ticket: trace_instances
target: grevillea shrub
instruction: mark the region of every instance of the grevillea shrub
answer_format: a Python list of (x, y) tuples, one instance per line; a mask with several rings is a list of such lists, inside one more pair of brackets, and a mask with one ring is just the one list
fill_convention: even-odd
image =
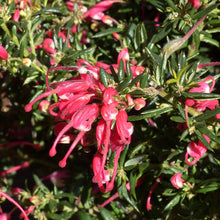
[(100, 1), (62, 0), (8, 0), (0, 2), (0, 95), (1, 99), (0, 124), (0, 198), (0, 219), (83, 219), (211, 219), (220, 219), (220, 210), (220, 146), (219, 67), (220, 63), (219, 50), (219, 23), (220, 17), (219, 2), (214, 0), (191, 1), (187, 0), (107, 0)]

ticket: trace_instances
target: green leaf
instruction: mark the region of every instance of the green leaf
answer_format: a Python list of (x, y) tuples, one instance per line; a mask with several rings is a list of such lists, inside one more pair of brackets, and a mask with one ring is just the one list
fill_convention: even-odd
[(147, 157), (147, 155), (140, 155), (135, 157), (131, 159), (130, 159), (125, 162), (124, 167), (127, 171), (128, 170), (132, 169), (139, 164), (144, 161), (146, 161)]
[(119, 92), (122, 91), (126, 88), (130, 87), (130, 85), (132, 81), (131, 79), (125, 79), (125, 80), (118, 84), (117, 89), (115, 89)]
[(51, 211), (52, 212), (56, 212), (57, 210), (57, 203), (54, 199), (50, 199), (49, 202), (49, 207)]
[(179, 202), (181, 197), (179, 194), (177, 195), (168, 203), (164, 209), (164, 211), (173, 209), (173, 207), (177, 205)]
[(201, 38), (201, 42), (202, 41), (206, 43), (208, 43), (215, 46), (219, 48), (220, 44), (219, 41), (216, 40), (209, 37), (204, 36)]
[(190, 98), (198, 100), (211, 100), (220, 99), (220, 95), (219, 94), (209, 93), (192, 93), (182, 92), (182, 95), (187, 98)]
[(38, 12), (37, 11), (36, 15), (51, 14), (60, 14), (64, 15), (65, 14), (65, 10), (63, 10), (60, 8), (53, 8), (49, 7), (51, 8), (44, 8)]
[(195, 120), (198, 122), (201, 122), (205, 120), (215, 116), (215, 115), (220, 113), (220, 108), (217, 108), (213, 110), (208, 110), (202, 114), (196, 117), (195, 116)]
[(101, 216), (102, 216), (103, 220), (117, 220), (117, 219), (110, 211), (105, 208), (99, 207)]
[(180, 116), (172, 116), (169, 118), (173, 121), (177, 122), (178, 123), (182, 123), (186, 122), (186, 120)]
[(121, 186), (118, 191), (120, 196), (121, 196), (126, 199), (127, 202), (138, 212), (139, 212), (139, 210), (135, 202), (132, 198), (129, 197), (128, 191), (126, 187), (127, 186)]
[(163, 114), (171, 111), (174, 109), (171, 107), (165, 107), (167, 108), (158, 109), (154, 109), (143, 112), (141, 115), (137, 115), (136, 117), (136, 115), (130, 116), (128, 117), (128, 121), (136, 121), (144, 119), (153, 117), (158, 116), (161, 114)]
[(136, 185), (138, 178), (139, 178), (137, 174), (133, 174), (133, 171), (132, 173), (131, 171), (129, 180), (130, 186), (130, 192), (132, 196), (136, 199), (137, 199), (136, 194), (136, 190), (135, 192), (136, 186)]
[(140, 80), (140, 87), (143, 88), (147, 88), (149, 84), (149, 72), (150, 72), (149, 68), (146, 68), (142, 74), (143, 74), (143, 76)]
[(173, 110), (173, 108), (171, 107), (164, 107), (166, 108), (161, 108), (148, 110), (141, 113), (142, 114), (146, 116), (147, 114), (148, 117), (152, 117), (165, 113)]
[(197, 190), (196, 189), (196, 193), (205, 193), (213, 191), (220, 189), (220, 183), (216, 181), (218, 181), (216, 178), (215, 180), (213, 179), (209, 185), (208, 183), (199, 187), (201, 188)]
[(119, 165), (119, 167), (123, 167), (124, 162), (126, 158), (129, 147), (129, 145), (126, 145), (120, 156)]
[(122, 29), (120, 28), (108, 28), (110, 29), (106, 29), (100, 32), (99, 32), (93, 36), (93, 38), (97, 38), (102, 37), (108, 35), (110, 35), (115, 32), (118, 33), (122, 31)]
[(206, 126), (196, 125), (196, 128), (203, 134), (204, 134), (217, 143), (220, 144), (220, 138), (216, 137)]
[(197, 134), (198, 138), (205, 146), (205, 147), (211, 151), (213, 151), (213, 150), (210, 145), (204, 137), (203, 134), (205, 134), (199, 131), (201, 130), (196, 130), (195, 133)]
[(180, 141), (184, 140), (189, 133), (189, 130), (188, 129), (186, 130), (182, 133), (180, 137)]
[(66, 61), (71, 60), (76, 57), (84, 56), (88, 54), (92, 54), (95, 50), (95, 47), (91, 47), (91, 48), (79, 50), (76, 51), (68, 50), (67, 53), (70, 52), (72, 53), (70, 54), (65, 56), (65, 59), (64, 57), (63, 62), (68, 62)]
[(151, 46), (150, 48), (151, 50), (152, 44), (154, 44), (166, 37), (172, 29), (170, 28), (166, 29), (168, 28), (167, 27), (163, 28), (162, 31), (161, 29), (159, 34), (157, 34), (153, 35), (153, 36), (150, 42)]
[(144, 74), (143, 73), (137, 76), (131, 81), (130, 86), (131, 88), (133, 86), (138, 82), (144, 77)]
[(149, 48), (146, 48), (148, 56), (149, 55), (159, 66), (162, 62), (160, 57), (158, 57), (160, 56), (150, 50)]
[(119, 65), (118, 72), (118, 76), (119, 82), (123, 81), (125, 76), (124, 65), (124, 63), (122, 59), (121, 58)]
[(129, 79), (133, 79), (133, 75), (131, 70), (130, 63), (128, 62), (126, 62), (127, 78)]
[(218, 4), (214, 4), (210, 6), (201, 11), (200, 11), (192, 16), (192, 18), (193, 20), (202, 18), (202, 17), (206, 15), (213, 10), (218, 7)]
[(108, 86), (108, 80), (111, 79), (112, 79), (109, 73), (107, 73), (101, 66), (100, 69), (100, 79), (103, 85), (107, 88)]
[(24, 85), (28, 84), (33, 81), (39, 76), (37, 75), (32, 75), (34, 76), (30, 76), (26, 78), (23, 84)]
[(206, 30), (207, 33), (216, 33), (220, 32), (220, 27), (216, 28)]
[(92, 218), (89, 214), (89, 213), (84, 212), (80, 211), (78, 214), (78, 216), (79, 220), (94, 220), (94, 218)]
[(33, 174), (33, 177), (35, 182), (42, 190), (47, 192), (48, 193), (49, 192), (48, 188), (44, 185), (37, 175)]

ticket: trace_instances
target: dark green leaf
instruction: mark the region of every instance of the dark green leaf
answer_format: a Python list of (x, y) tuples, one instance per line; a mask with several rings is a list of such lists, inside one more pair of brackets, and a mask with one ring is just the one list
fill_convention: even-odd
[(186, 122), (186, 120), (180, 116), (172, 116), (169, 118), (173, 121), (177, 122), (178, 123), (182, 123)]
[(119, 82), (123, 81), (125, 76), (124, 63), (122, 59), (121, 59), (119, 64), (118, 75)]
[(131, 79), (125, 79), (123, 82), (119, 83), (117, 87), (117, 91), (119, 92), (128, 87), (129, 87), (132, 81)]
[(110, 211), (105, 208), (99, 207), (101, 216), (102, 216), (103, 220), (117, 220), (117, 219)]
[(179, 194), (177, 195), (168, 203), (164, 209), (166, 212), (166, 210), (170, 210), (174, 208), (173, 207), (177, 205), (179, 202), (181, 197)]
[(132, 71), (131, 70), (130, 63), (128, 62), (126, 62), (127, 78), (130, 79), (134, 78), (133, 77)]
[(78, 215), (79, 220), (94, 220), (94, 218), (92, 218), (89, 214), (89, 213), (84, 212), (80, 211)]
[(220, 144), (220, 139), (217, 137), (205, 126), (196, 125), (196, 127), (201, 133), (206, 135), (211, 139), (217, 143)]
[(201, 122), (205, 120), (215, 116), (215, 115), (220, 113), (220, 108), (219, 108), (212, 110), (208, 110), (201, 115), (200, 115), (196, 117), (195, 116), (195, 120), (198, 122)]
[(110, 35), (115, 32), (117, 33), (122, 31), (122, 29), (120, 28), (108, 28), (110, 29), (106, 29), (94, 35), (93, 38), (97, 38), (102, 37), (108, 35)]
[(118, 191), (120, 196), (121, 196), (126, 199), (127, 202), (131, 205), (132, 205), (133, 208), (138, 212), (139, 212), (137, 205), (136, 206), (135, 201), (131, 198), (130, 197), (128, 193), (128, 191), (126, 187), (127, 186), (123, 186), (121, 187), (120, 187)]
[(100, 79), (103, 85), (107, 88), (108, 86), (108, 80), (111, 79), (111, 75), (110, 77), (109, 73), (107, 73), (101, 66), (100, 68)]
[(190, 98), (198, 100), (211, 100), (220, 99), (220, 95), (219, 94), (207, 93), (192, 93), (182, 92), (182, 95), (187, 98)]
[(211, 151), (213, 151), (210, 145), (204, 137), (203, 134), (205, 133), (201, 133), (200, 130), (196, 130), (195, 133), (197, 134), (198, 138), (205, 146), (205, 147)]
[(206, 15), (213, 10), (218, 7), (218, 4), (212, 4), (212, 5), (208, 7), (201, 11), (200, 11), (192, 16), (193, 20), (202, 18), (202, 17)]

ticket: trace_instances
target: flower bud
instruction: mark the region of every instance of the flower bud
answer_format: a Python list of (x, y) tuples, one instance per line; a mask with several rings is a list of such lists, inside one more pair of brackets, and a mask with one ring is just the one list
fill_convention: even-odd
[(1, 45), (0, 46), (0, 59), (7, 60), (8, 58), (8, 53), (5, 48)]
[(174, 187), (178, 189), (178, 188), (182, 188), (185, 181), (181, 178), (182, 174), (181, 173), (177, 173), (173, 175), (171, 179), (171, 182)]
[(28, 67), (30, 66), (32, 61), (30, 60), (32, 59), (27, 58), (23, 58), (22, 61), (23, 64)]

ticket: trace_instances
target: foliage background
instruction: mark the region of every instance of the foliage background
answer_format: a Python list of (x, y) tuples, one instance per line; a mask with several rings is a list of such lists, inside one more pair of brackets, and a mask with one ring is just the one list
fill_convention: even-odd
[[(185, 150), (190, 140), (198, 140), (197, 133), (190, 134), (180, 132), (177, 128), (178, 122), (185, 122), (183, 111), (185, 98), (182, 92), (178, 93), (179, 85), (175, 81), (170, 83), (169, 79), (173, 79), (173, 69), (178, 75), (183, 69), (180, 84), (183, 91), (187, 91), (191, 82), (197, 82), (199, 78), (204, 78), (211, 75), (216, 79), (215, 94), (219, 94), (219, 67), (208, 67), (197, 73), (196, 68), (199, 63), (206, 63), (220, 60), (219, 53), (219, 30), (220, 16), (219, 5), (217, 1), (203, 0), (201, 8), (195, 9), (186, 1), (134, 0), (116, 3), (106, 12), (120, 23), (110, 26), (101, 22), (96, 24), (91, 21), (82, 20), (76, 3), (74, 12), (68, 10), (63, 0), (40, 0), (32, 2), (34, 7), (27, 6), (23, 11), (18, 22), (11, 20), (16, 7), (15, 1), (0, 1), (0, 44), (5, 47), (9, 55), (8, 61), (0, 60), (1, 69), (0, 76), (1, 88), (0, 141), (3, 146), (0, 150), (0, 164), (2, 171), (26, 161), (30, 162), (30, 167), (12, 173), (1, 179), (1, 190), (11, 195), (11, 188), (16, 186), (22, 188), (22, 192), (15, 197), (24, 208), (38, 204), (34, 211), (30, 214), (30, 218), (37, 219), (218, 219), (220, 207), (219, 194), (220, 190), (219, 169), (220, 160), (219, 135), (219, 121), (208, 116), (206, 120), (196, 121), (195, 116), (191, 116), (191, 125), (195, 127), (200, 123), (216, 136), (212, 140), (206, 157), (200, 160), (196, 165), (189, 167), (184, 161)], [(130, 111), (129, 116), (135, 128), (131, 143), (124, 151), (119, 162), (117, 177), (113, 191), (103, 195), (92, 182), (92, 158), (96, 151), (96, 146), (92, 145), (84, 152), (83, 147), (79, 146), (72, 154), (66, 167), (72, 174), (64, 181), (65, 185), (61, 187), (52, 184), (49, 180), (41, 182), (41, 178), (59, 169), (58, 162), (63, 156), (68, 146), (60, 146), (58, 155), (53, 158), (48, 157), (48, 152), (55, 138), (53, 131), (55, 125), (54, 118), (40, 111), (37, 104), (29, 114), (24, 111), (24, 106), (46, 89), (45, 80), (47, 70), (52, 67), (50, 63), (50, 56), (42, 49), (34, 49), (35, 46), (40, 45), (47, 36), (49, 30), (54, 32), (53, 38), (57, 52), (55, 59), (56, 65), (69, 66), (75, 66), (78, 59), (84, 59), (93, 64), (98, 61), (110, 64), (116, 63), (118, 54), (124, 46), (129, 49), (130, 59), (140, 65), (146, 67), (148, 81), (154, 80), (156, 88), (160, 87), (168, 94), (168, 98), (156, 95), (146, 97), (147, 104), (142, 111), (148, 113), (139, 121), (140, 112)], [(170, 56), (166, 64), (163, 63), (162, 48), (170, 40), (183, 37), (205, 14), (208, 14), (205, 20), (182, 47)], [(194, 185), (192, 189), (186, 184), (183, 189), (175, 189), (170, 182), (171, 176), (177, 172), (184, 172), (184, 179)], [(146, 211), (146, 202), (150, 189), (161, 174), (165, 174), (152, 196), (152, 211)], [(54, 71), (50, 79), (52, 81), (65, 80), (77, 74), (65, 71)], [(20, 145), (4, 148), (4, 144), (16, 141), (26, 141), (43, 146), (40, 150), (27, 146)], [(118, 191), (120, 196), (104, 208), (98, 208), (104, 201)], [(65, 30), (69, 36), (70, 47), (58, 36), (58, 32)], [(13, 209), (13, 205), (3, 199), (0, 207), (7, 212)], [(87, 31), (89, 43), (84, 45), (80, 43), (83, 29)], [(82, 4), (89, 8), (99, 1), (82, 1)], [(153, 111), (171, 106), (172, 111), (166, 111), (162, 114)], [(122, 44), (111, 36), (114, 32), (118, 33), (122, 40)], [(159, 27), (155, 26), (154, 19), (160, 11)], [(158, 127), (153, 127), (148, 123), (148, 118), (152, 118)], [(71, 33), (72, 26), (77, 23), (78, 27), (77, 33)], [(25, 65), (22, 58), (29, 58), (31, 62), (30, 66)], [(141, 177), (143, 183), (135, 188), (136, 180)], [(131, 191), (126, 190), (125, 185), (129, 181), (131, 185)], [(33, 195), (38, 195), (36, 201), (29, 201)], [(113, 161), (109, 158), (108, 168), (111, 169)], [(16, 210), (12, 215), (12, 219), (20, 213)], [(167, 102), (171, 96), (175, 100), (171, 103)], [(143, 85), (146, 80), (140, 77), (140, 81)], [(53, 95), (49, 100), (56, 99)], [(123, 89), (121, 95), (127, 92)], [(134, 97), (143, 95), (137, 93)], [(186, 65), (190, 66), (184, 70)], [(36, 183), (37, 187), (33, 188)]]

